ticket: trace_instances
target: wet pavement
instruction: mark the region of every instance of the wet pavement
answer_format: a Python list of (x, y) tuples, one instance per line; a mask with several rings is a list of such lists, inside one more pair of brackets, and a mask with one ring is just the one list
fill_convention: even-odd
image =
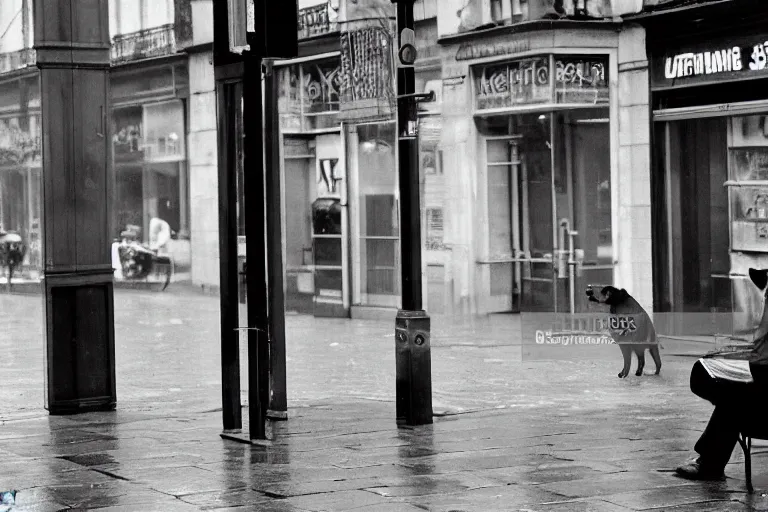
[(433, 319), (432, 356), (435, 424), (427, 427), (397, 428), (394, 419), (394, 354), (392, 326), (384, 323), (287, 316), (289, 421), (270, 423), (271, 441), (260, 447), (221, 440), (218, 314), (218, 298), (193, 294), (119, 291), (115, 293), (118, 411), (65, 417), (48, 417), (43, 408), (43, 355), (41, 297), (0, 294), (0, 316), (6, 325), (0, 337), (0, 490), (18, 489), (16, 510), (46, 511), (76, 509), (128, 510), (399, 511), (610, 511), (651, 510), (692, 511), (768, 510), (768, 458), (763, 454), (766, 444), (753, 446), (753, 496), (746, 493), (741, 452), (735, 451), (724, 482), (704, 484), (677, 479), (670, 471), (688, 456), (711, 411), (711, 406), (691, 395), (687, 380), (696, 350), (664, 342), (662, 375), (617, 379), (622, 360), (616, 346), (596, 351), (594, 360), (562, 361), (523, 361), (517, 317), (502, 315), (481, 320)]

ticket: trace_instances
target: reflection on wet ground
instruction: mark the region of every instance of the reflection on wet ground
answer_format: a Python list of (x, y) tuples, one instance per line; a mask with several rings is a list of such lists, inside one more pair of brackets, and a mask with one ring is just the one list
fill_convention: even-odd
[(595, 354), (595, 358), (575, 361), (521, 361), (515, 317), (498, 317), (479, 322), (436, 326), (432, 351), (435, 424), (429, 427), (397, 428), (394, 421), (394, 352), (391, 324), (288, 317), (289, 421), (272, 424), (273, 440), (266, 446), (243, 445), (218, 438), (221, 427), (218, 345), (218, 301), (211, 296), (116, 292), (118, 412), (49, 418), (42, 409), (42, 354), (40, 297), (0, 296), (0, 313), (7, 325), (1, 338), (0, 491), (18, 489), (16, 510), (87, 509), (161, 511), (213, 509), (281, 511), (477, 511), (768, 510), (768, 460), (753, 447), (754, 495), (746, 495), (742, 455), (735, 451), (724, 482), (705, 484), (679, 480), (669, 470), (687, 458), (712, 408), (694, 397), (688, 388), (688, 374), (695, 358), (669, 355), (680, 351), (665, 345), (662, 376), (615, 378), (622, 361), (616, 346)]

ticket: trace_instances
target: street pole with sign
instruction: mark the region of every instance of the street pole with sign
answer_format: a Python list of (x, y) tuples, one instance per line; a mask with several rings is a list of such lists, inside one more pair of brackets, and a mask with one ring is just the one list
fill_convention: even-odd
[[(267, 259), (267, 253), (276, 250), (282, 256), (279, 225), (279, 173), (264, 171), (265, 142), (271, 145), (272, 137), (265, 139), (262, 121), (264, 114), (262, 102), (262, 69), (265, 59), (297, 57), (298, 48), (298, 0), (228, 0), (213, 6), (220, 17), (226, 11), (226, 29), (222, 18), (216, 23), (215, 44), (217, 60), (217, 81), (240, 80), (242, 84), (244, 176), (244, 212), (246, 243), (247, 334), (248, 346), (249, 400), (249, 432), (246, 440), (236, 432), (227, 432), (227, 424), (233, 424), (236, 431), (241, 422), (238, 413), (229, 411), (222, 437), (240, 441), (259, 441), (267, 438), (266, 422), (271, 390), (276, 398), (273, 402), (278, 417), (284, 417), (285, 407), (284, 333), (275, 330), (284, 330), (282, 289), (282, 264), (278, 265), (275, 257)], [(237, 298), (234, 279), (230, 275), (237, 270), (232, 257), (234, 243), (221, 244), (226, 250), (227, 262), (223, 251), (221, 266), (222, 283), (227, 283), (228, 297), (222, 297), (222, 332), (227, 335), (232, 326)], [(224, 397), (225, 413), (240, 401), (233, 395), (236, 388), (234, 377), (240, 374), (233, 367), (237, 361), (232, 353), (226, 362), (222, 351), (222, 368), (231, 374), (222, 374), (229, 391)], [(224, 174), (231, 194), (220, 194), (222, 212), (229, 211), (230, 205), (223, 204), (231, 195), (233, 175), (237, 170), (233, 158), (229, 158)], [(220, 223), (221, 235), (226, 241), (235, 238), (236, 228), (232, 223), (233, 215), (229, 215), (229, 221)], [(229, 153), (228, 138), (220, 134), (219, 152)], [(267, 159), (267, 165), (279, 166), (279, 161), (272, 157)], [(231, 109), (221, 108), (219, 116), (232, 115)], [(222, 119), (219, 126), (231, 126), (230, 120)], [(227, 346), (229, 354), (235, 346), (234, 338)], [(237, 70), (227, 74), (227, 68)]]
[(429, 424), (433, 422), (431, 379), (430, 318), (423, 309), (422, 296), (421, 224), (417, 100), (423, 96), (415, 93), (415, 70), (414, 65), (417, 55), (415, 44), (413, 0), (392, 0), (397, 6), (397, 66), (397, 84), (398, 106), (397, 112), (399, 188), (400, 193), (402, 284), (402, 308), (397, 312), (395, 337), (396, 349), (396, 414), (398, 423), (410, 426)]

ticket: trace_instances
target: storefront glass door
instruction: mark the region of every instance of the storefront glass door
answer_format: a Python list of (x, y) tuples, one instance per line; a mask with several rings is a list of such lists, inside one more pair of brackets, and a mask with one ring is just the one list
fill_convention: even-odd
[(701, 313), (731, 310), (728, 192), (724, 185), (728, 178), (728, 118), (686, 120), (656, 124), (657, 168), (653, 198), (657, 214), (654, 229), (654, 266), (657, 310), (662, 312)]
[(558, 245), (560, 249), (559, 280), (559, 293), (563, 311), (584, 312), (589, 310), (587, 298), (584, 292), (588, 285), (613, 285), (613, 258), (610, 147), (610, 127), (607, 109), (586, 109), (555, 114), (555, 192), (557, 200), (558, 236)]
[(346, 195), (344, 161), (340, 156), (342, 152), (340, 135), (335, 134), (311, 137), (295, 136), (284, 138), (285, 211), (286, 277), (286, 310), (322, 316), (342, 317), (347, 316), (347, 252), (346, 207), (341, 200)]
[(355, 201), (357, 241), (356, 239), (357, 257), (355, 282), (358, 304), (365, 306), (387, 307), (396, 308), (400, 306), (401, 285), (400, 277), (399, 217), (395, 127), (394, 123), (383, 123), (356, 126), (351, 136), (353, 140), (350, 148), (356, 160)]
[(485, 275), (490, 291), (487, 307), (488, 311), (577, 312), (586, 310), (585, 290), (588, 284), (613, 284), (613, 254), (610, 167), (610, 133), (607, 109), (583, 109), (564, 113), (509, 116), (480, 119), (477, 126), (485, 133), (485, 157), (487, 173), (488, 236), (488, 256), (479, 262), (489, 269)]
[(551, 152), (550, 147), (550, 124), (548, 115), (530, 114), (479, 119), (480, 130), (488, 134), (485, 140), (485, 158), (487, 167), (488, 245), (487, 257), (481, 258), (480, 263), (488, 269), (485, 274), (490, 290), (490, 295), (485, 309), (492, 311), (552, 311), (555, 306), (554, 243)]

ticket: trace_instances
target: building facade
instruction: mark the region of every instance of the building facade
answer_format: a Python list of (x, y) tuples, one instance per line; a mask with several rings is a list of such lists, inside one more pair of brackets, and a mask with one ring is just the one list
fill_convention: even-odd
[[(147, 242), (149, 221), (156, 217), (167, 221), (174, 233), (167, 249), (175, 262), (175, 279), (215, 288), (218, 282), (217, 233), (215, 181), (216, 142), (212, 53), (211, 0), (109, 0), (112, 62), (110, 77), (111, 111), (109, 115), (115, 190), (113, 199), (112, 230), (116, 240), (126, 228), (137, 232), (141, 241)], [(41, 266), (40, 221), (41, 152), (39, 80), (32, 47), (31, 2), (27, 0), (9, 0), (0, 6), (0, 26), (6, 27), (0, 46), (0, 206), (0, 225), (3, 229), (18, 231), (28, 243), (29, 249), (22, 271), (22, 277), (33, 281), (39, 278)], [(119, 264), (114, 262), (118, 284), (123, 278)]]
[(652, 308), (651, 274), (649, 160), (647, 73), (642, 28), (624, 27), (619, 16), (638, 7), (618, 2), (588, 1), (554, 13), (549, 2), (491, 2), (455, 2), (456, 9), (441, 6), (438, 27), (442, 49), (443, 127), (440, 145), (449, 206), (444, 213), (450, 296), (453, 314), (483, 314), (501, 312), (579, 312), (588, 309), (584, 291), (588, 284), (614, 284), (627, 289), (646, 307)]
[[(768, 130), (765, 123), (768, 113), (765, 91), (767, 38), (765, 26), (768, 10), (753, 3), (735, 0), (728, 2), (703, 2), (693, 3), (646, 1), (645, 11), (634, 19), (648, 29), (647, 52), (649, 57), (653, 132), (653, 202), (654, 292), (658, 311), (689, 314), (683, 316), (698, 319), (699, 329), (725, 328), (702, 317), (714, 318), (713, 313), (733, 314), (734, 325), (731, 332), (751, 331), (762, 300), (761, 292), (749, 281), (747, 269), (768, 267)], [(690, 321), (683, 328), (691, 331)]]
[[(453, 315), (532, 311), (583, 311), (586, 307), (583, 291), (587, 284), (620, 283), (651, 309), (650, 158), (647, 63), (642, 26), (623, 27), (619, 15), (641, 11), (637, 2), (591, 1), (556, 12), (550, 2), (509, 2), (416, 2), (415, 9), (418, 57), (416, 69), (418, 91), (434, 91), (435, 101), (420, 104), (420, 166), (422, 190), (422, 243), (425, 308), (432, 313)], [(354, 82), (345, 73), (357, 55), (346, 55), (355, 19), (349, 3), (320, 2), (301, 11), (303, 36), (312, 48), (295, 60), (277, 63), (284, 215), (286, 298), (289, 310), (321, 316), (392, 317), (400, 304), (400, 276), (397, 144), (395, 116), (384, 104), (352, 105)], [(374, 78), (383, 77), (371, 56), (363, 69)], [(351, 45), (364, 55), (377, 56), (376, 44), (368, 40), (369, 47)], [(376, 17), (395, 16), (382, 5)]]
[[(283, 186), (283, 230), (285, 243), (286, 309), (318, 316), (355, 317), (391, 316), (400, 306), (400, 265), (395, 84), (395, 62), (391, 49), (394, 39), (394, 10), (391, 2), (345, 3), (327, 1), (304, 7), (300, 12), (301, 57), (275, 64)], [(420, 56), (416, 74), (419, 91), (436, 91), (435, 100), (420, 106), (422, 178), (425, 212), (432, 220), (425, 241), (425, 254), (435, 252), (441, 241), (440, 176), (437, 148), (440, 129), (440, 59), (436, 39), (437, 15), (436, 2), (418, 2), (415, 8), (417, 23), (417, 46)]]

